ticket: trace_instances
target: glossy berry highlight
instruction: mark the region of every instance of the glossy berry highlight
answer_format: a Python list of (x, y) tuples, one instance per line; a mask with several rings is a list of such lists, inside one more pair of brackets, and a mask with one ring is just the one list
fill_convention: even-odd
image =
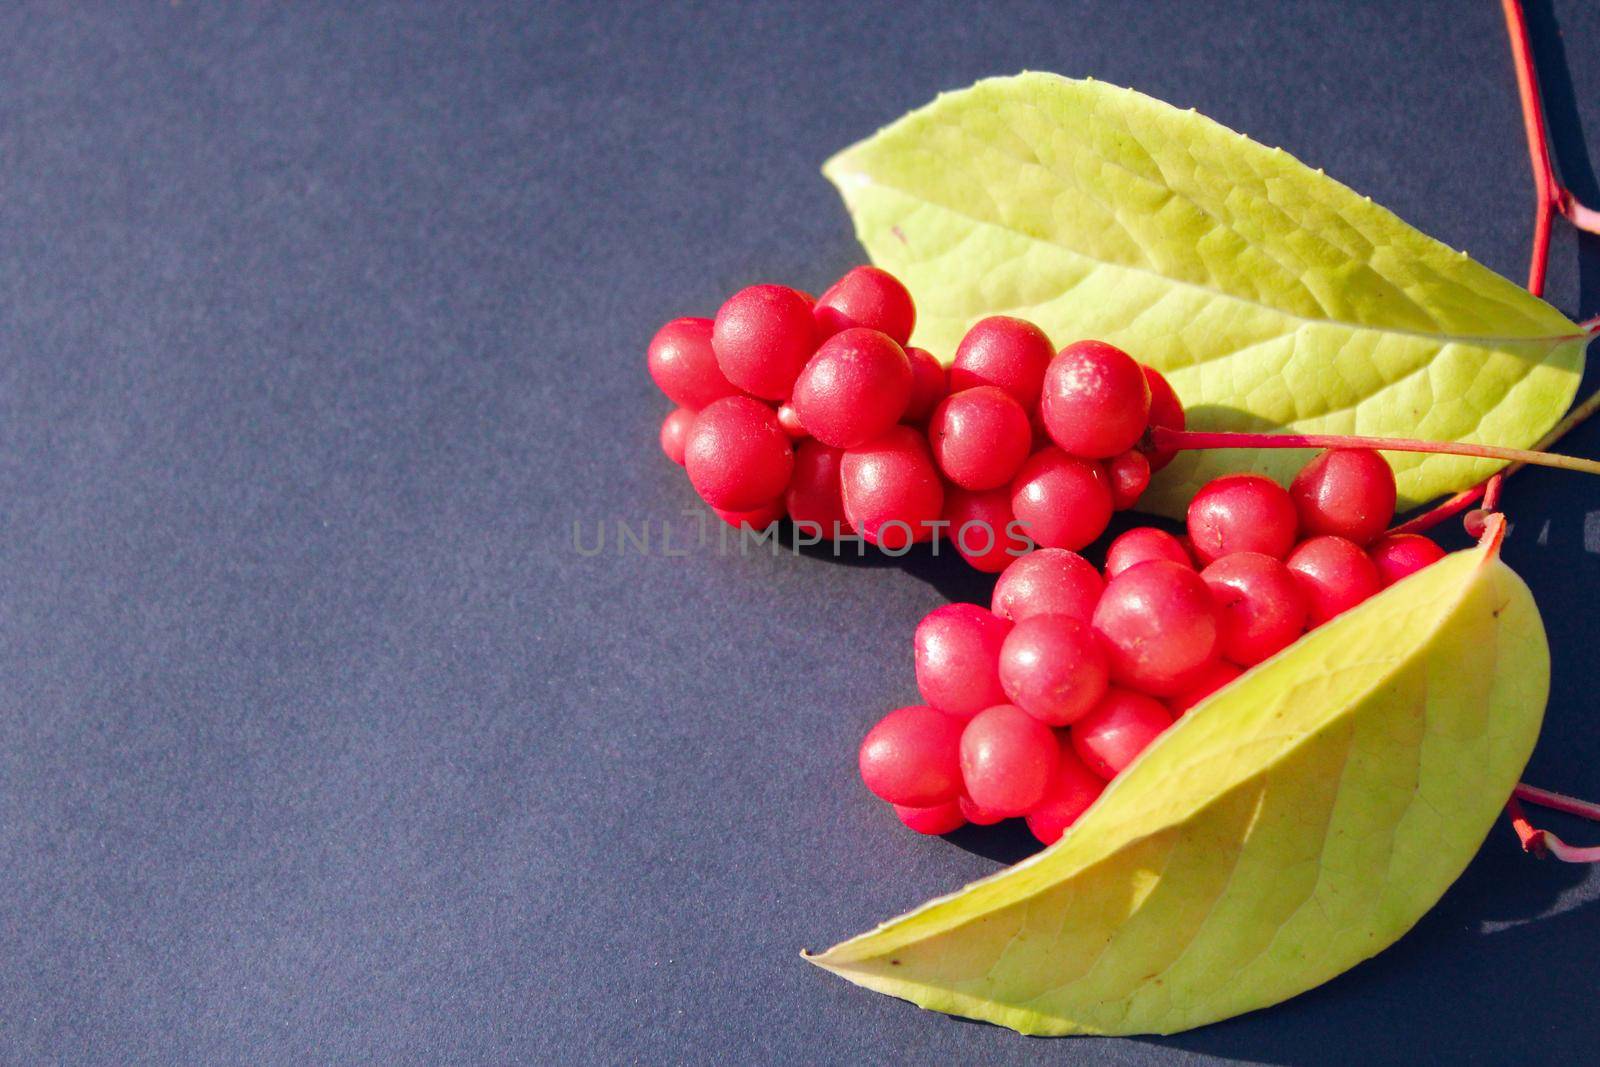
[(1003, 704), (981, 711), (968, 722), (960, 738), (960, 766), (966, 794), (982, 810), (1007, 817), (1023, 815), (1042, 800), (1056, 768), (1058, 748), (1054, 733), (1046, 725), (1015, 706)]
[(1306, 464), (1292, 481), (1290, 491), (1298, 516), (1302, 536), (1333, 535), (1344, 537), (1360, 545), (1366, 545), (1382, 534), (1394, 516), (1397, 492), (1393, 470), (1378, 452), (1362, 448), (1326, 450)]
[(880, 437), (899, 421), (909, 402), (913, 381), (912, 366), (900, 346), (886, 334), (867, 328), (849, 328), (828, 338), (805, 365), (794, 384), (791, 404), (802, 428), (814, 438), (834, 447), (852, 449)]
[(1191, 501), (1187, 514), (1187, 532), (1196, 555), (1203, 564), (1239, 551), (1259, 552), (1282, 560), (1294, 545), (1298, 528), (1298, 515), (1289, 493), (1270, 478), (1253, 474), (1234, 474), (1217, 478), (1198, 491)]
[(1306, 598), (1309, 625), (1315, 627), (1348, 610), (1379, 591), (1381, 585), (1377, 569), (1360, 546), (1343, 537), (1327, 535), (1308, 539), (1295, 548), (1286, 562)]
[(1147, 425), (1151, 401), (1149, 384), (1141, 367), (1127, 353), (1103, 341), (1079, 341), (1062, 350), (1047, 367), (1040, 400), (1042, 420), (1053, 441), (1066, 452), (1088, 458), (1109, 458), (1131, 449), (1141, 440)]
[(672, 320), (661, 327), (653, 337), (647, 349), (647, 365), (652, 378), (658, 387), (674, 404), (696, 411), (724, 397), (735, 395), (740, 391), (725, 377), (718, 364), (712, 346), (713, 323), (711, 319), (685, 317)]
[(714, 508), (743, 512), (768, 505), (783, 495), (793, 470), (793, 446), (771, 408), (749, 397), (737, 396), (720, 399), (701, 411), (692, 423), (685, 447), (685, 467), (696, 492)]
[(1123, 572), (1109, 582), (1095, 610), (1092, 623), (1106, 647), (1114, 681), (1162, 697), (1183, 690), (1202, 669), (1217, 657), (1221, 633), (1208, 586), (1192, 568), (1166, 560), (1147, 561)]
[(871, 792), (892, 804), (925, 807), (954, 801), (962, 787), (960, 769), (960, 745), (964, 722), (924, 706), (909, 706), (890, 712), (869, 731), (859, 748), (858, 761), (861, 778)]
[(1007, 701), (999, 676), (1000, 653), (1012, 624), (975, 604), (955, 603), (937, 608), (922, 619), (914, 633), (914, 657), (916, 680), (921, 696), (933, 707), (960, 716), (970, 716), (987, 707)]
[(1044, 548), (1015, 559), (1002, 573), (993, 590), (991, 608), (997, 616), (1016, 622), (1038, 615), (1063, 615), (1085, 623), (1090, 620), (1106, 584), (1094, 566), (1076, 552), (1064, 549)]
[(731, 384), (755, 396), (772, 400), (787, 399), (797, 377), (818, 344), (810, 299), (792, 288), (776, 285), (755, 285), (738, 291), (718, 311), (712, 329), (712, 345), (719, 368)]
[(1100, 464), (1052, 447), (1035, 453), (1022, 466), (1011, 485), (1013, 513), (1033, 540), (1042, 546), (1078, 550), (1087, 546), (1103, 533), (1112, 515), (1112, 499), (1107, 478)]
[(928, 435), (935, 460), (944, 476), (961, 488), (975, 490), (992, 489), (1009, 483), (1030, 453), (1033, 434), (1027, 411), (1008, 393), (994, 386), (980, 386), (949, 395), (935, 408), (928, 422)]
[(861, 266), (852, 269), (819, 296), (815, 302), (814, 316), (820, 336), (829, 336), (849, 329), (864, 327), (884, 333), (901, 346), (907, 343), (914, 328), (916, 315), (913, 300), (905, 286), (889, 272), (873, 266)]

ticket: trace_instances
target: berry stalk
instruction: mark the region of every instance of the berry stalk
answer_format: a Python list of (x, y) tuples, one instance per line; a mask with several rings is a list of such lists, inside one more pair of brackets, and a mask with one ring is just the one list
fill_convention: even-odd
[(1398, 438), (1327, 434), (1295, 434), (1176, 430), (1158, 426), (1148, 431), (1151, 443), (1155, 449), (1189, 450), (1217, 448), (1304, 449), (1311, 448), (1365, 448), (1383, 451), (1458, 455), (1549, 467), (1600, 475), (1600, 461), (1564, 455), (1464, 442), (1437, 442)]

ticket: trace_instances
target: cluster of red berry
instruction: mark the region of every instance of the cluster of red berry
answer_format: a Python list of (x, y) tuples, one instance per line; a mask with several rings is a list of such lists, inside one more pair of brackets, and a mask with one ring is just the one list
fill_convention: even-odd
[(1083, 340), (1057, 353), (1045, 333), (1032, 323), (1002, 315), (981, 320), (961, 341), (948, 372), (926, 351), (906, 346), (916, 319), (912, 298), (898, 279), (875, 267), (854, 268), (816, 299), (776, 284), (752, 286), (732, 295), (713, 319), (679, 318), (663, 326), (648, 347), (649, 370), (662, 391), (678, 405), (660, 428), (663, 451), (685, 467), (697, 492), (727, 523), (762, 528), (786, 515), (817, 539), (854, 535), (891, 552), (947, 534), (959, 553), (979, 570), (995, 574), (1033, 545), (1080, 550), (1104, 532), (1113, 511), (1131, 507), (1170, 456), (1145, 447), (1147, 427), (1183, 428), (1183, 408), (1165, 378), (1107, 343)]
[(1153, 527), (1131, 528), (1108, 546), (1103, 574), (1075, 551), (1044, 548), (1013, 561), (997, 580), (990, 609), (963, 603), (938, 608), (923, 619), (915, 636), (916, 678), (925, 705), (899, 708), (872, 727), (858, 755), (863, 780), (912, 829), (932, 835), (1021, 815), (1040, 842), (1053, 843), (1144, 748), (1193, 705), (1330, 618), (1443, 556), (1443, 550), (1425, 536), (1382, 534), (1394, 513), (1396, 493), (1392, 470), (1379, 454), (1363, 448), (1324, 451), (1304, 467), (1288, 490), (1260, 475), (1227, 475), (1204, 486), (1191, 501), (1184, 538)]
[(1393, 471), (1377, 452), (1356, 448), (1325, 451), (1305, 466), (1287, 490), (1261, 474), (1230, 474), (1205, 485), (1191, 500), (1184, 538), (1150, 526), (1131, 529), (1110, 543), (1102, 572), (1077, 553), (1103, 534), (1114, 510), (1129, 509), (1172, 455), (1155, 448), (1151, 428), (1184, 429), (1183, 406), (1163, 376), (1110, 344), (1086, 339), (1058, 351), (1035, 324), (1002, 315), (981, 320), (963, 338), (947, 373), (933, 355), (907, 345), (916, 316), (909, 292), (887, 271), (859, 266), (815, 299), (788, 287), (761, 284), (736, 292), (711, 319), (682, 318), (664, 325), (648, 347), (650, 374), (677, 407), (661, 426), (662, 448), (686, 469), (697, 492), (726, 522), (763, 528), (786, 515), (819, 538), (852, 533), (891, 552), (949, 531), (958, 551), (972, 566), (999, 575), (990, 608), (956, 603), (930, 612), (915, 631), (916, 679), (925, 704), (894, 710), (870, 730), (858, 753), (863, 780), (912, 829), (933, 835), (1022, 815), (1041, 842), (1052, 843), (1176, 716), (1305, 633), (1444, 554), (1431, 540), (1415, 535), (1384, 535), (1397, 503)]

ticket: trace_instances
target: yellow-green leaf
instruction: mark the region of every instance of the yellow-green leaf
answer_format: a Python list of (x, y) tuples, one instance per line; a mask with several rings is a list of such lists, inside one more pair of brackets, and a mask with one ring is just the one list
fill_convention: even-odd
[(810, 958), (852, 982), (941, 1011), (983, 1019), (1027, 1033), (1170, 1034), (1279, 1002), (1329, 979), (1392, 943), (1423, 915), (1464, 868), (1495, 821), (1534, 745), (1548, 690), (1548, 652), (1538, 611), (1524, 583), (1487, 547), (1452, 554), (1302, 639), (1192, 710), (1130, 766), (1057, 844), (1032, 858)]
[[(1581, 329), (1551, 306), (1325, 175), (1195, 113), (1104, 83), (1027, 72), (946, 94), (828, 161), (824, 172), (839, 187), (872, 260), (905, 279), (919, 306), (916, 342), (948, 362), (968, 325), (987, 314), (1009, 313), (1038, 322), (1058, 343), (1094, 336), (1116, 343), (1167, 374), (1188, 408), (1192, 428), (1369, 434), (1529, 447), (1560, 418), (1577, 389), (1586, 340)], [(1219, 474), (1252, 468), (1286, 481), (1308, 457), (1303, 452), (1186, 452), (1158, 478), (1141, 507), (1178, 516), (1195, 489)], [(1393, 455), (1403, 508), (1476, 483), (1499, 466), (1491, 460)]]

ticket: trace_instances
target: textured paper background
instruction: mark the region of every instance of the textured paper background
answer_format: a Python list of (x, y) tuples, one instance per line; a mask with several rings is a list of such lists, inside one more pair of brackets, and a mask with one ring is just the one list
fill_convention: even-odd
[[(644, 374), (643, 344), (664, 318), (711, 311), (738, 284), (779, 279), (817, 290), (861, 256), (820, 161), (940, 90), (1028, 67), (1127, 83), (1283, 146), (1512, 277), (1523, 278), (1532, 202), (1508, 52), (1496, 3), (896, 5), (864, 1), (800, 6), (49, 4), (0, 14), (0, 1058), (10, 1062), (1115, 1062), (1191, 1062), (1214, 1056), (1278, 1064), (1579, 1059), (1600, 1037), (1592, 1002), (1600, 878), (1522, 857), (1504, 827), (1434, 913), (1389, 953), (1287, 1006), (1166, 1041), (1042, 1042), (926, 1014), (828, 977), (797, 958), (1022, 853), (1019, 835), (915, 839), (861, 791), (853, 747), (874, 716), (913, 697), (909, 636), (919, 615), (951, 596), (986, 597), (988, 584), (945, 558), (851, 564), (785, 556), (660, 555), (660, 523), (693, 532), (694, 495), (654, 442), (665, 405)], [(1533, 472), (1511, 483), (1509, 561), (1529, 579), (1549, 618), (1557, 677), (1531, 781), (1600, 796), (1593, 609), (1600, 582), (1600, 487), (1575, 476)], [(1533, 12), (1564, 168), (1581, 195), (1600, 203), (1585, 151), (1600, 130), (1600, 9), (1568, 0)], [(1550, 295), (1570, 314), (1600, 313), (1600, 242), (1558, 235)], [(571, 530), (651, 522), (654, 553), (577, 555)], [(1566, 447), (1600, 453), (1600, 425)]]

